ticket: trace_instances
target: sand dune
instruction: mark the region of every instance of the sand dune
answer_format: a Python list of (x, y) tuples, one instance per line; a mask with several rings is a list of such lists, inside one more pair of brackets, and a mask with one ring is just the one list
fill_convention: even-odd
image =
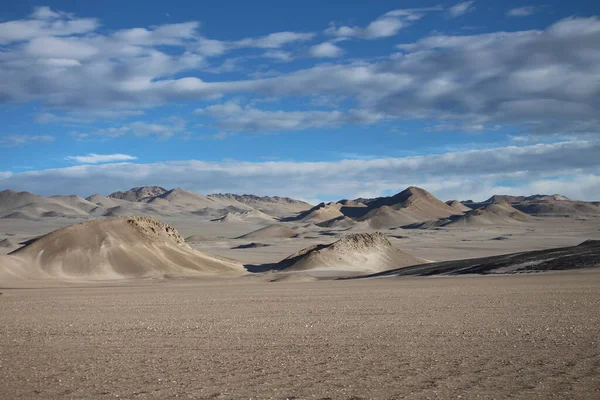
[(241, 236), (236, 239), (243, 239), (266, 238), (291, 238), (297, 236), (298, 233), (292, 229), (280, 224), (273, 224), (257, 230), (256, 230)]
[(146, 217), (122, 217), (81, 223), (54, 231), (0, 259), (0, 275), (5, 279), (42, 280), (46, 279), (65, 280), (86, 280), (134, 278), (159, 278), (171, 276), (200, 276), (237, 275), (242, 274), (241, 264), (235, 261), (198, 252), (189, 247), (181, 236), (171, 227), (154, 218)]
[(388, 269), (420, 264), (425, 261), (393, 247), (383, 234), (377, 232), (372, 234), (365, 233), (349, 235), (329, 245), (317, 245), (306, 248), (290, 256), (273, 266), (273, 270), (295, 271), (318, 270), (332, 270), (342, 272), (384, 271)]

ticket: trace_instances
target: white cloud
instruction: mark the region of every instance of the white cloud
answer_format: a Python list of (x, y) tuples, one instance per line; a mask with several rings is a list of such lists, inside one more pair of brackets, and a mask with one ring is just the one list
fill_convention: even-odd
[(325, 30), (325, 33), (331, 36), (342, 38), (356, 37), (366, 39), (374, 39), (388, 37), (396, 35), (400, 30), (406, 27), (413, 21), (421, 19), (426, 13), (434, 11), (441, 11), (442, 7), (436, 7), (409, 9), (400, 9), (391, 11), (379, 17), (375, 20), (369, 23), (365, 28), (344, 26), (337, 27), (335, 23), (330, 23), (329, 28)]
[(217, 128), (230, 132), (239, 132), (262, 133), (302, 130), (313, 128), (337, 127), (346, 124), (365, 124), (374, 123), (382, 119), (381, 115), (373, 114), (359, 110), (352, 110), (347, 113), (336, 111), (272, 111), (262, 110), (248, 106), (242, 106), (235, 102), (230, 101), (225, 103), (213, 105), (202, 109), (197, 109), (194, 113), (198, 115), (206, 115), (216, 119)]
[(263, 57), (268, 58), (269, 58), (281, 61), (286, 62), (292, 61), (294, 58), (292, 54), (292, 53), (284, 51), (278, 50), (270, 50), (263, 53)]
[(95, 19), (85, 18), (67, 18), (66, 14), (56, 14), (49, 9), (40, 10), (38, 7), (32, 16), (36, 19), (18, 20), (0, 23), (0, 45), (30, 40), (37, 37), (60, 36), (64, 36), (88, 33), (93, 31), (99, 27), (99, 23)]
[(475, 7), (472, 5), (476, 2), (474, 1), (464, 1), (453, 6), (448, 9), (448, 13), (450, 17), (455, 18), (463, 15), (469, 12), (474, 10)]
[[(194, 22), (124, 30), (108, 35), (98, 32), (85, 35), (67, 35), (65, 29), (78, 18), (60, 15), (11, 22), (35, 24), (36, 31), (17, 30), (25, 42), (5, 47), (0, 54), (0, 104), (37, 102), (50, 111), (59, 109), (76, 114), (93, 113), (120, 115), (173, 102), (205, 99), (213, 101), (225, 96), (241, 94), (250, 97), (331, 96), (345, 98), (352, 107), (374, 115), (383, 115), (390, 118), (429, 118), (444, 124), (484, 127), (511, 125), (528, 132), (598, 132), (600, 121), (595, 111), (600, 105), (600, 72), (596, 67), (600, 62), (600, 22), (596, 17), (563, 19), (544, 30), (492, 33), (477, 35), (451, 36), (434, 35), (400, 47), (403, 52), (373, 60), (353, 60), (296, 70), (290, 65), (287, 73), (272, 70), (269, 65), (261, 66), (254, 79), (227, 81), (198, 79), (198, 71), (221, 73), (240, 69), (236, 58), (226, 58), (219, 67), (211, 65), (205, 58), (244, 46), (265, 49), (264, 56), (287, 62), (294, 57), (284, 46), (303, 42), (313, 37), (312, 33), (279, 32), (261, 37), (227, 42), (204, 39), (196, 32), (198, 24)], [(442, 8), (393, 10), (381, 16), (376, 21), (395, 19), (407, 24)], [(372, 37), (365, 28), (332, 26), (327, 32), (340, 40), (350, 37)], [(320, 50), (322, 55), (334, 55), (334, 48), (328, 46), (311, 48), (313, 52)], [(0, 25), (0, 41), (2, 37), (9, 22)], [(389, 34), (393, 31), (381, 28), (378, 34)], [(163, 46), (176, 46), (170, 51), (164, 51)]]
[(123, 30), (116, 32), (113, 36), (117, 41), (126, 43), (130, 45), (152, 46), (163, 45), (178, 46), (183, 44), (185, 40), (195, 39), (196, 35), (196, 31), (199, 27), (199, 23), (195, 21), (181, 23), (160, 25), (150, 30), (143, 28), (136, 28)]
[(68, 16), (64, 13), (58, 12), (56, 12), (50, 9), (50, 7), (44, 6), (34, 7), (34, 11), (30, 16), (30, 18), (35, 19), (57, 19), (64, 16)]
[(136, 157), (124, 154), (99, 154), (91, 153), (84, 156), (71, 156), (65, 157), (66, 160), (78, 163), (87, 164), (110, 163), (115, 162), (130, 161), (138, 159)]
[(33, 143), (46, 143), (54, 141), (56, 139), (52, 136), (48, 135), (8, 135), (0, 137), (0, 145), (6, 147), (14, 147), (28, 144)]
[(37, 58), (54, 60), (58, 59), (62, 59), (59, 66), (76, 66), (81, 64), (77, 60), (82, 60), (93, 56), (97, 54), (99, 50), (95, 47), (77, 39), (69, 38), (41, 37), (32, 39), (25, 48), (25, 52), (29, 55)]
[(524, 17), (529, 16), (533, 14), (537, 11), (537, 8), (532, 6), (523, 6), (525, 7), (520, 7), (511, 9), (507, 12), (507, 16), (516, 17)]
[(254, 38), (248, 38), (233, 42), (233, 46), (240, 48), (253, 48), (275, 49), (291, 43), (307, 41), (313, 38), (316, 34), (312, 33), (301, 33), (284, 31), (286, 32), (276, 32), (262, 37)]
[(157, 123), (152, 123), (141, 121), (130, 122), (126, 124), (97, 130), (90, 132), (72, 132), (71, 135), (78, 139), (107, 138), (112, 138), (130, 135), (141, 137), (153, 136), (159, 139), (165, 140), (177, 134), (187, 136), (189, 133), (186, 128), (186, 121), (180, 118), (172, 117)]
[(312, 46), (309, 50), (309, 54), (313, 57), (324, 58), (336, 58), (342, 56), (344, 52), (341, 48), (333, 43), (329, 42), (324, 42), (317, 45)]
[(115, 190), (148, 184), (170, 187), (181, 187), (202, 193), (223, 192), (251, 193), (269, 195), (285, 195), (300, 198), (352, 198), (367, 194), (373, 196), (392, 191), (399, 191), (412, 184), (424, 187), (443, 199), (453, 198), (482, 200), (501, 191), (528, 195), (537, 192), (560, 193), (569, 197), (591, 200), (600, 200), (600, 142), (580, 140), (548, 144), (539, 144), (520, 147), (515, 146), (455, 152), (424, 156), (395, 158), (357, 159), (323, 162), (293, 162), (289, 161), (253, 162), (231, 161), (215, 162), (193, 161), (176, 161), (147, 164), (126, 163), (122, 164), (86, 165), (19, 173), (0, 173), (0, 186), (20, 190), (27, 190), (45, 194), (71, 193), (77, 187), (77, 194), (109, 193)]

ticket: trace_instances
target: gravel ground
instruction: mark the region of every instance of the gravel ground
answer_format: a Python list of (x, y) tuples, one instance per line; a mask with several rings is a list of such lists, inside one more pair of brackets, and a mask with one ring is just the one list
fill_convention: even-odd
[(0, 399), (106, 398), (276, 398), (390, 399), (461, 398), (466, 399), (539, 398), (600, 399), (600, 271), (561, 273), (490, 277), (404, 278), (299, 283), (221, 282), (174, 281), (155, 285), (141, 284), (135, 286), (0, 290)]

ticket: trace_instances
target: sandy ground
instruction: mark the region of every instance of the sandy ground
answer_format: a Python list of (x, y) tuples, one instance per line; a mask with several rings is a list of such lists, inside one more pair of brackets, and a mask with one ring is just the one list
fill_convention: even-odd
[(596, 271), (492, 277), (415, 278), (297, 283), (263, 283), (247, 277), (229, 281), (178, 281), (130, 286), (40, 289), (0, 290), (0, 399), (107, 398), (332, 398), (336, 399), (381, 398), (447, 398), (600, 399), (600, 271)]

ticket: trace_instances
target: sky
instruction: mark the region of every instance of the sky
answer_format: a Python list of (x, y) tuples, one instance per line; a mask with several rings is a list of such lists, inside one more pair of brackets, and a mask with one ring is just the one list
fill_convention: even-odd
[(178, 187), (201, 193), (225, 192), (288, 196), (313, 202), (394, 194), (411, 185), (423, 187), (442, 199), (482, 200), (494, 194), (561, 194), (581, 200), (600, 200), (600, 2), (579, 0), (565, 1), (321, 1), (118, 1), (86, 2), (67, 0), (43, 3), (27, 1), (0, 6), (0, 189), (25, 190), (44, 195), (109, 193), (143, 185)]

